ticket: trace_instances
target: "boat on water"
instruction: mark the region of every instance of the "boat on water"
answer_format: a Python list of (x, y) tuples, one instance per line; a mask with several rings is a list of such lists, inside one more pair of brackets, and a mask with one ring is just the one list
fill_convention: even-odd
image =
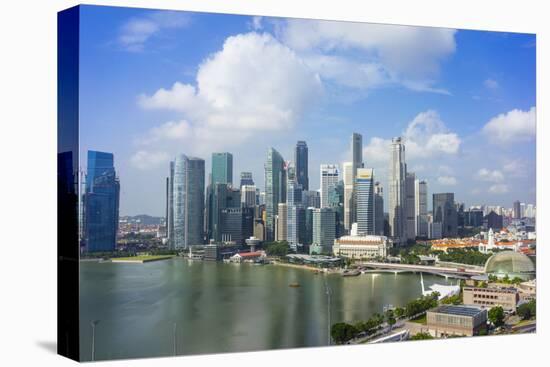
[(293, 288), (297, 288), (300, 287), (300, 284), (296, 282), (292, 282), (294, 283), (291, 283), (290, 282), (289, 287)]

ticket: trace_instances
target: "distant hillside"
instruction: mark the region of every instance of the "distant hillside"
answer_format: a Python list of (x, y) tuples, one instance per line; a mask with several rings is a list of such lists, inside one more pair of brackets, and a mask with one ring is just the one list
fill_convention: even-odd
[(143, 215), (129, 216), (124, 216), (120, 218), (128, 221), (137, 223), (138, 222), (145, 225), (157, 225), (161, 224), (164, 218), (160, 217), (156, 217), (148, 215), (142, 214)]

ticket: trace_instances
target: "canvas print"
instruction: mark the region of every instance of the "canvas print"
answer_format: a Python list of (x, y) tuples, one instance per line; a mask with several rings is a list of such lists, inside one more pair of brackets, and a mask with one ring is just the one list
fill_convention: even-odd
[(536, 332), (536, 35), (526, 34), (383, 24), (80, 5), (59, 13), (59, 137), (58, 148), (59, 296), (59, 353), (83, 361), (238, 352), (530, 333)]

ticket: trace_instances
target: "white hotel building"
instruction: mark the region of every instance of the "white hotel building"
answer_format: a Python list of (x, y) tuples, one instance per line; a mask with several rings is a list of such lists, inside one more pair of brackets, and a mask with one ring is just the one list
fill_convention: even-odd
[(354, 235), (344, 236), (334, 241), (333, 250), (333, 254), (336, 256), (340, 256), (353, 259), (370, 259), (378, 257), (385, 257), (388, 255), (388, 251), (393, 245), (392, 240), (385, 236), (371, 235), (364, 235), (362, 236)]

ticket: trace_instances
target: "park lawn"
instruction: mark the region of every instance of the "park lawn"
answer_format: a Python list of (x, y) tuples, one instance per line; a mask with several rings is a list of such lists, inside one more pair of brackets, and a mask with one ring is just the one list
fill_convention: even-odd
[(410, 320), (408, 321), (421, 324), (426, 324), (427, 320), (427, 317), (425, 312), (424, 314), (420, 316)]

